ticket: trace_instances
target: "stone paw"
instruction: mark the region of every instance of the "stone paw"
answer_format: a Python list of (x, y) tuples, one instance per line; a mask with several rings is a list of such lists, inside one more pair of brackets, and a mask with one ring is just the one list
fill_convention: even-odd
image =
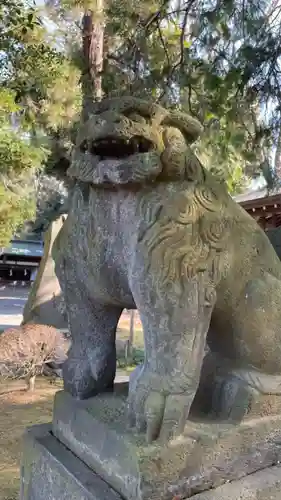
[(114, 385), (115, 371), (103, 373), (98, 373), (95, 365), (92, 366), (88, 359), (75, 357), (70, 356), (64, 364), (63, 367), (63, 371), (64, 389), (71, 394), (74, 398), (83, 400), (94, 396), (99, 393), (113, 391)]
[(176, 385), (172, 377), (167, 376), (163, 377), (152, 372), (143, 366), (139, 366), (131, 376), (129, 385), (128, 412), (129, 426), (135, 428), (138, 433), (146, 433), (146, 440), (149, 443), (159, 438), (160, 442), (166, 442), (171, 439), (182, 433), (186, 422), (194, 395), (194, 391), (187, 387), (186, 391), (183, 390), (182, 383), (178, 378)]
[(212, 402), (212, 414), (214, 417), (235, 422), (241, 422), (249, 411), (254, 400), (258, 397), (259, 393), (245, 382), (234, 375), (231, 374), (225, 377), (217, 377), (215, 381)]

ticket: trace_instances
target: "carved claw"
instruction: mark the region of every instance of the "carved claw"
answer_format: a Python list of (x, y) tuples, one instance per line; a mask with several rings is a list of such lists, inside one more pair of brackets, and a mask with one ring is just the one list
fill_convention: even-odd
[[(166, 387), (174, 385), (171, 380), (169, 384), (168, 377), (157, 376), (153, 373), (150, 373), (148, 369), (143, 367), (138, 367), (130, 380), (130, 386), (128, 402), (128, 408), (129, 426), (135, 428), (138, 433), (145, 433), (147, 442), (150, 443), (159, 438), (161, 442), (167, 442), (183, 432), (193, 398), (193, 391), (188, 390), (184, 392), (177, 393), (167, 392)], [(182, 391), (182, 384), (178, 389)]]

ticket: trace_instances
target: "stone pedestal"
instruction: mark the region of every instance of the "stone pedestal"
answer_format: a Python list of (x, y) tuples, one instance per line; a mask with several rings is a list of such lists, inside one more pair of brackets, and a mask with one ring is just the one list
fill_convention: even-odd
[(43, 425), (33, 427), (26, 432), (24, 439), (24, 451), (21, 470), (20, 500), (109, 500), (122, 500), (120, 496), (115, 492), (99, 477), (92, 471), (69, 450), (54, 437), (51, 432), (51, 425)]
[(281, 496), (281, 466), (274, 466), (257, 472), (246, 477), (240, 480), (229, 483), (210, 491), (199, 494), (192, 497), (192, 500), (280, 500)]
[(187, 423), (184, 434), (163, 447), (159, 442), (148, 446), (143, 436), (138, 436), (126, 428), (126, 405), (127, 383), (118, 383), (114, 394), (105, 394), (86, 401), (76, 401), (68, 394), (62, 391), (56, 394), (52, 429), (40, 426), (28, 432), (25, 439), (22, 477), (21, 500), (99, 499), (104, 500), (181, 500), (191, 498), (195, 500), (233, 500), (238, 498), (245, 500), (276, 500), (281, 498), (281, 469), (278, 465), (281, 460), (281, 417), (273, 412), (260, 417), (250, 415), (240, 424), (213, 422), (201, 416), (199, 421), (195, 413)]

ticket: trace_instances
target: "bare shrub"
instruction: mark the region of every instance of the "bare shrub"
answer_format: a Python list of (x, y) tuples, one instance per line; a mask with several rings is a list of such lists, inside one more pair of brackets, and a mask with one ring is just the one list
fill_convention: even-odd
[(27, 389), (33, 390), (36, 376), (43, 373), (44, 366), (48, 363), (59, 363), (66, 358), (66, 353), (69, 345), (65, 339), (63, 333), (51, 326), (36, 324), (27, 324), (22, 326), (8, 329), (0, 335), (0, 375), (7, 378), (17, 379), (22, 378), (26, 380), (27, 384)]

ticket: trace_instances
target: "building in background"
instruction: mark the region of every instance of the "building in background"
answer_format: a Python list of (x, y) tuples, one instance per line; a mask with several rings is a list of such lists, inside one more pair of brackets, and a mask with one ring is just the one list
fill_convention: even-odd
[(5, 248), (0, 248), (0, 279), (6, 281), (34, 281), (43, 255), (44, 248), (42, 240), (36, 235), (29, 234), (19, 238), (14, 238), (11, 242), (10, 246)]
[(234, 197), (235, 201), (241, 205), (257, 222), (265, 231), (271, 230), (281, 226), (281, 193), (276, 190), (274, 194), (268, 195), (267, 189), (263, 187), (258, 189), (259, 190), (245, 192), (245, 193)]

